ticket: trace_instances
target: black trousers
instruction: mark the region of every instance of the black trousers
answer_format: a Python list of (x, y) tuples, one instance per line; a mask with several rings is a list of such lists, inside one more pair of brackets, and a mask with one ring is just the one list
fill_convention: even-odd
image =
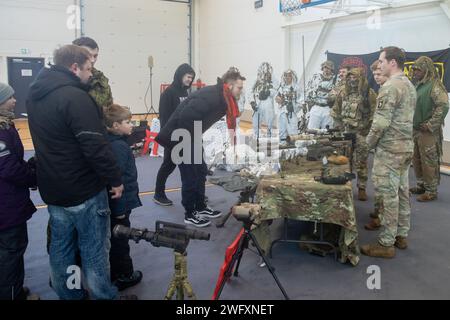
[(132, 260), (130, 256), (130, 248), (128, 239), (120, 239), (116, 238), (112, 235), (112, 231), (116, 225), (123, 225), (129, 228), (131, 224), (129, 219), (131, 211), (130, 211), (125, 214), (126, 217), (123, 219), (119, 219), (111, 216), (111, 244), (110, 255), (111, 277), (112, 282), (121, 276), (130, 276), (134, 272)]
[(165, 194), (165, 188), (166, 182), (170, 174), (172, 174), (176, 167), (176, 164), (173, 163), (171, 156), (171, 149), (165, 147), (164, 152), (164, 157), (163, 162), (159, 170), (157, 175), (155, 191), (155, 195), (160, 196)]
[(24, 268), (24, 254), (28, 244), (27, 223), (20, 224), (22, 225), (0, 231), (0, 300), (26, 300), (26, 295), (23, 289), (25, 269)]
[(190, 214), (195, 210), (201, 210), (206, 207), (205, 202), (205, 186), (208, 169), (206, 164), (203, 160), (202, 164), (185, 164), (183, 163), (179, 165), (182, 183), (182, 204), (186, 211), (186, 215)]

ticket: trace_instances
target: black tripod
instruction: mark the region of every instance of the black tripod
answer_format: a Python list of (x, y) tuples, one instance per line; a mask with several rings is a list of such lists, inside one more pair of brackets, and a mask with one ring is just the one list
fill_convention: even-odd
[[(253, 223), (249, 218), (244, 221), (244, 231), (239, 240), (238, 247), (236, 251), (233, 255), (231, 261), (228, 265), (218, 291), (216, 298), (218, 300), (225, 285), (226, 281), (230, 278), (232, 274), (237, 277), (240, 273), (238, 271), (240, 264), (244, 251), (248, 246), (251, 241), (256, 248), (260, 257), (262, 258), (267, 268), (271, 274), (278, 286), (286, 300), (290, 300), (288, 296), (275, 273), (275, 271), (264, 254), (260, 246), (255, 237), (251, 231), (251, 227)], [(233, 270), (234, 266), (237, 262), (236, 268)]]

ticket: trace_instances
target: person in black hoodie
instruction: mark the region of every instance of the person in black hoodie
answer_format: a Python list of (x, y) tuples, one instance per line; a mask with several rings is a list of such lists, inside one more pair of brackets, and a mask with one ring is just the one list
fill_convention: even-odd
[(186, 210), (184, 222), (199, 227), (206, 227), (211, 223), (208, 219), (220, 217), (222, 212), (213, 210), (205, 205), (205, 185), (207, 173), (207, 167), (204, 161), (202, 143), (202, 134), (226, 114), (228, 127), (231, 131), (236, 129), (236, 119), (240, 113), (236, 102), (239, 98), (243, 87), (244, 78), (236, 68), (230, 68), (223, 77), (218, 79), (217, 84), (200, 89), (192, 94), (180, 104), (157, 136), (156, 141), (164, 147), (173, 149), (171, 153), (172, 160), (179, 166), (182, 182), (182, 204)]
[(100, 110), (89, 94), (87, 84), (92, 74), (91, 56), (86, 49), (73, 45), (67, 45), (56, 50), (54, 54), (54, 64), (51, 68), (42, 70), (30, 88), (27, 104), (30, 130), (36, 154), (37, 170), (37, 182), (42, 199), (47, 203), (50, 216), (51, 241), (49, 249), (52, 286), (61, 299), (84, 299), (88, 295), (78, 284), (71, 288), (66, 284), (74, 275), (66, 271), (75, 264), (75, 253), (78, 248), (81, 254), (84, 275), (90, 291), (90, 297), (94, 299), (113, 299), (117, 297), (117, 288), (111, 284), (109, 264), (110, 230), (110, 210), (108, 204), (107, 186), (110, 186), (110, 192), (113, 199), (121, 198), (123, 190), (121, 173), (105, 135)]
[[(171, 85), (161, 94), (159, 106), (159, 110), (160, 128), (164, 127), (175, 110), (182, 101), (187, 98), (189, 88), (190, 88), (195, 77), (195, 72), (189, 64), (182, 64), (177, 69), (174, 75), (174, 79)], [(171, 173), (175, 170), (176, 166), (171, 159), (171, 147), (164, 148), (164, 160), (158, 172), (156, 181), (155, 194), (153, 199), (155, 203), (164, 206), (169, 206), (173, 205), (172, 200), (168, 199), (165, 193), (165, 187), (167, 179)]]

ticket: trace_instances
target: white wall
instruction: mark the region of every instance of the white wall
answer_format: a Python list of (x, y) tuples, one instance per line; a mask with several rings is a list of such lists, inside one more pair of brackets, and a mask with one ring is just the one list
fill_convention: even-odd
[[(59, 45), (71, 42), (75, 36), (75, 29), (70, 30), (67, 26), (67, 21), (69, 16), (66, 12), (68, 7), (73, 4), (73, 0), (29, 0), (25, 1), (9, 0), (0, 0), (0, 81), (7, 82), (8, 78), (7, 73), (7, 57), (42, 57), (47, 58), (51, 57), (55, 48)], [(27, 53), (22, 53), (23, 48)]]
[[(326, 9), (310, 8), (297, 17), (285, 17), (278, 13), (279, 0), (265, 0), (263, 9), (254, 10), (254, 0), (196, 0), (196, 24), (199, 38), (195, 40), (199, 51), (195, 56), (202, 75), (209, 83), (230, 65), (237, 65), (249, 79), (247, 85), (250, 86), (256, 75), (257, 65), (266, 60), (271, 62), (278, 79), (284, 69), (288, 67), (293, 68), (299, 75), (303, 75), (301, 39), (305, 36), (305, 60), (307, 64), (306, 79), (319, 70), (321, 64), (326, 58), (325, 51), (340, 53), (367, 53), (377, 51), (381, 46), (396, 45), (408, 51), (429, 51), (447, 48), (450, 43), (450, 17), (445, 14), (439, 3), (430, 3), (422, 5), (372, 11), (374, 3), (365, 0), (347, 1), (344, 10), (335, 10), (331, 13), (342, 17), (325, 22), (330, 17), (330, 10), (337, 4), (333, 2), (325, 5)], [(450, 116), (448, 115), (445, 130), (445, 138), (450, 141)], [(360, 10), (364, 13), (345, 16), (347, 12)], [(393, 1), (393, 7), (403, 5), (406, 1)], [(321, 35), (323, 25), (327, 26)]]
[(277, 13), (278, 4), (277, 0), (265, 0), (263, 9), (254, 10), (254, 0), (194, 0), (196, 4), (195, 18), (196, 36), (196, 66), (202, 80), (209, 84), (215, 83), (217, 76), (221, 76), (231, 65), (239, 68), (242, 74), (248, 78), (248, 83), (253, 82), (258, 66), (264, 61), (270, 62), (278, 75), (284, 66), (285, 41), (284, 32), (281, 27), (282, 16)]
[[(174, 72), (177, 66), (188, 61), (188, 8), (186, 4), (155, 0), (84, 0), (84, 34), (93, 38), (100, 44), (100, 54), (97, 67), (109, 77), (115, 102), (131, 107), (132, 113), (145, 113), (144, 96), (149, 83), (148, 55), (153, 55), (155, 62), (153, 81), (153, 105), (158, 111), (160, 83), (172, 82)], [(54, 49), (62, 45), (70, 43), (80, 34), (80, 30), (70, 29), (67, 25), (72, 13), (67, 13), (67, 9), (80, 1), (68, 0), (0, 0), (0, 81), (7, 82), (6, 56), (22, 56), (51, 58)], [(27, 49), (27, 54), (21, 54), (21, 49)], [(150, 94), (147, 99), (150, 108)]]
[[(85, 5), (85, 35), (95, 38), (101, 48), (97, 67), (104, 72), (110, 80), (113, 95), (115, 102), (129, 106), (134, 113), (146, 113), (144, 98), (149, 82), (148, 56), (153, 55), (155, 63), (153, 70), (153, 106), (158, 110), (161, 83), (171, 83), (175, 70), (180, 64), (188, 62), (188, 8), (186, 4), (155, 0), (86, 0)], [(150, 109), (150, 93), (147, 98), (147, 104)]]

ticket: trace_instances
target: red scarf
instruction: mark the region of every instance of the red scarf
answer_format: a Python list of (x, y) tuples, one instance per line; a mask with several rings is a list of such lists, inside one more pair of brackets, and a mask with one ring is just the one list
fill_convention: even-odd
[(236, 119), (239, 115), (239, 111), (238, 106), (235, 99), (232, 95), (231, 91), (225, 83), (223, 87), (223, 92), (225, 100), (227, 104), (226, 116), (227, 126), (229, 130), (233, 129), (232, 143), (234, 144), (236, 141), (235, 130), (236, 132)]

